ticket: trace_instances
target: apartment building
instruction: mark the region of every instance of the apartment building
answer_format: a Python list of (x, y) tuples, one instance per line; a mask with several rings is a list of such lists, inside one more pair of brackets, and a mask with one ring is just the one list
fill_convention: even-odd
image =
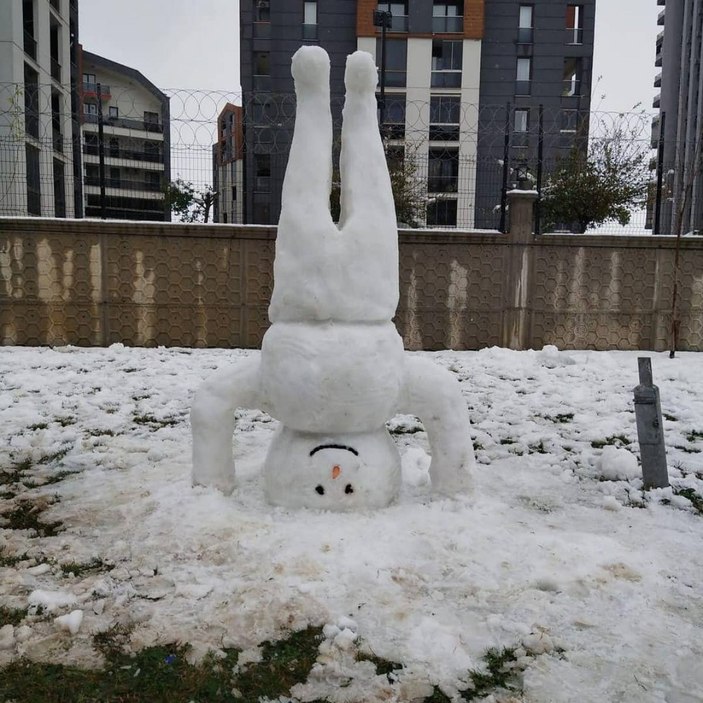
[(218, 141), (213, 145), (213, 189), (215, 193), (213, 217), (214, 222), (230, 223), (234, 222), (239, 223), (243, 222), (244, 169), (243, 154), (244, 150), (243, 115), (242, 107), (227, 103), (219, 115), (217, 122)]
[[(348, 54), (359, 48), (373, 54), (379, 66), (385, 53), (383, 131), (389, 150), (415, 160), (426, 187), (425, 223), (430, 226), (497, 227), (507, 179), (512, 178), (511, 167), (530, 166), (535, 172), (539, 146), (540, 113), (547, 138), (540, 141), (544, 168), (584, 140), (588, 132), (595, 1), (540, 0), (539, 4), (511, 0), (407, 0), (403, 2), (350, 1), (246, 0), (240, 1), (241, 71), (246, 130), (244, 218), (250, 222), (275, 223), (280, 211), (280, 193), (291, 135), (294, 101), (289, 59), (301, 44), (321, 44), (330, 54), (333, 121), (338, 125), (342, 106), (344, 62)], [(384, 42), (382, 29), (373, 22), (375, 10), (391, 15)]]
[(653, 226), (655, 233), (672, 234), (696, 232), (703, 234), (703, 4), (697, 0), (657, 0), (662, 9), (657, 21), (663, 28), (657, 36), (655, 65), (662, 68), (653, 85), (661, 90), (654, 100), (654, 107), (659, 109), (659, 115), (653, 119), (652, 146), (658, 150), (656, 164), (659, 195), (654, 205)]
[(74, 148), (79, 136), (77, 105), (72, 89), (77, 80), (78, 20), (77, 0), (6, 0), (0, 3), (0, 148), (0, 215), (64, 217), (81, 216), (80, 177), (74, 179), (74, 174), (80, 174), (80, 150)]
[[(82, 49), (80, 53), (80, 89), (82, 146), (84, 177), (85, 216), (140, 220), (171, 220), (170, 209), (165, 197), (165, 188), (170, 181), (170, 122), (168, 97), (137, 70)], [(101, 174), (101, 149), (104, 167)]]

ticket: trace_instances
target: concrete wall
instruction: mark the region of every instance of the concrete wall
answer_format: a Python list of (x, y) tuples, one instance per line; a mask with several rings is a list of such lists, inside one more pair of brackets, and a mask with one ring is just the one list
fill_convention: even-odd
[[(7, 345), (106, 345), (116, 342), (137, 346), (257, 347), (268, 325), (267, 308), (271, 292), (275, 237), (274, 227), (53, 220), (0, 218), (0, 343)], [(524, 196), (511, 196), (511, 234), (440, 231), (402, 231), (400, 235), (401, 292), (396, 322), (409, 349), (473, 349), (494, 345), (525, 348), (554, 344), (561, 348), (624, 349), (667, 349), (671, 312), (675, 239), (670, 237), (630, 237), (571, 235), (531, 235), (531, 200)], [(680, 349), (703, 351), (703, 238), (683, 238), (680, 253)]]

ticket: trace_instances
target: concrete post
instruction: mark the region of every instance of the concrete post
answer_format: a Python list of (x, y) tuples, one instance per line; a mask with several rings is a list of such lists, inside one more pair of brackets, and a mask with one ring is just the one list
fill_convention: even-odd
[(665, 447), (663, 433), (663, 426), (659, 392), (658, 387), (653, 384), (651, 361), (650, 357), (638, 357), (638, 363), (640, 384), (634, 388), (634, 396), (636, 419), (642, 466), (644, 488), (660, 488), (669, 486)]
[(538, 196), (536, 191), (515, 189), (507, 192), (509, 207), (510, 224), (508, 236), (509, 245), (506, 249), (506, 297), (504, 303), (503, 336), (503, 347), (519, 350), (529, 348), (530, 342), (529, 316), (532, 264), (532, 253), (534, 213), (534, 206)]

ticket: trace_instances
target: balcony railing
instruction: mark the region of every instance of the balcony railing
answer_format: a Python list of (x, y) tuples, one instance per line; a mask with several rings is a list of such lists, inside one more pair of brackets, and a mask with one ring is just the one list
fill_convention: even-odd
[[(87, 82), (83, 81), (82, 87), (84, 94), (93, 94), (97, 96), (98, 84), (93, 82)], [(100, 84), (101, 97), (109, 98), (111, 95), (110, 86), (105, 84)]]
[(316, 40), (318, 36), (318, 24), (302, 24), (302, 37), (304, 41)]
[(55, 59), (51, 57), (51, 77), (57, 81), (61, 83), (61, 64)]
[(583, 37), (584, 31), (582, 28), (575, 27), (571, 28), (566, 28), (566, 38), (565, 43), (571, 45), (579, 45), (583, 44)]
[(458, 141), (460, 137), (460, 125), (430, 124), (429, 133), (429, 139), (432, 141)]
[(453, 87), (461, 87), (462, 72), (458, 70), (455, 71), (432, 71), (431, 76), (431, 87), (444, 87), (448, 88)]
[[(130, 160), (145, 161), (153, 163), (160, 163), (164, 157), (159, 153), (142, 151), (138, 150), (129, 150), (120, 148), (115, 149), (108, 146), (105, 155), (109, 158), (118, 158)], [(99, 148), (97, 144), (83, 144), (83, 154), (97, 156), (99, 155)]]
[(529, 27), (518, 27), (518, 38), (517, 40), (519, 44), (533, 44), (533, 36), (534, 32), (533, 28)]
[(25, 108), (25, 129), (27, 134), (35, 139), (39, 139), (39, 111), (35, 108)]
[[(161, 184), (147, 181), (128, 180), (119, 178), (105, 178), (105, 187), (119, 189), (134, 191), (161, 192), (162, 188)], [(101, 186), (99, 176), (86, 176), (85, 180), (85, 184), (89, 186)]]
[(433, 193), (457, 192), (458, 178), (455, 174), (454, 176), (437, 176), (428, 178), (428, 192)]
[(531, 80), (516, 80), (515, 89), (515, 95), (531, 95)]
[(28, 56), (34, 60), (36, 60), (37, 56), (37, 43), (33, 36), (28, 32), (24, 30), (24, 51)]
[(393, 15), (391, 20), (390, 32), (408, 32), (408, 17), (405, 15)]
[(253, 34), (255, 38), (270, 38), (271, 31), (271, 27), (270, 22), (258, 21), (253, 23)]
[[(155, 122), (122, 118), (103, 117), (103, 123), (105, 126), (118, 127), (143, 131), (160, 133), (163, 132), (163, 125)], [(94, 114), (83, 114), (84, 123), (98, 124), (98, 116)]]
[(433, 19), (433, 33), (459, 33), (463, 32), (463, 16), (435, 16)]

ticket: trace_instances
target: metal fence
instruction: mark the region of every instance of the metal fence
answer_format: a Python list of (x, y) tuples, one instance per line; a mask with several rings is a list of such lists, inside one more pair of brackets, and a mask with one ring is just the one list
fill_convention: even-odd
[[(150, 107), (138, 93), (103, 85), (90, 91), (110, 98), (91, 102), (44, 85), (0, 84), (0, 215), (78, 216), (152, 220), (213, 218), (217, 221), (275, 222), (280, 208), (280, 191), (295, 119), (295, 97), (291, 94), (261, 94), (242, 104), (241, 95), (232, 92), (167, 89), (169, 113)], [(588, 181), (573, 175), (588, 171), (587, 153), (626, 159), (640, 193), (627, 204), (628, 231), (646, 232), (656, 202), (661, 210), (668, 200), (667, 182), (648, 169), (652, 151), (652, 113), (594, 113), (572, 109), (547, 110), (538, 106), (510, 105), (481, 106), (462, 104), (458, 95), (448, 92), (427, 102), (407, 101), (405, 93), (387, 93), (382, 131), (394, 184), (405, 200), (401, 219), (412, 226), (506, 229), (508, 216), (506, 192), (519, 184), (539, 190), (542, 202), (555, 195), (555, 179), (573, 177), (573, 190), (589, 189)], [(536, 227), (577, 231), (585, 226), (576, 219), (555, 221), (544, 207)], [(343, 97), (332, 97), (332, 111), (336, 136), (340, 131)], [(615, 220), (607, 218), (597, 231), (624, 232)]]

